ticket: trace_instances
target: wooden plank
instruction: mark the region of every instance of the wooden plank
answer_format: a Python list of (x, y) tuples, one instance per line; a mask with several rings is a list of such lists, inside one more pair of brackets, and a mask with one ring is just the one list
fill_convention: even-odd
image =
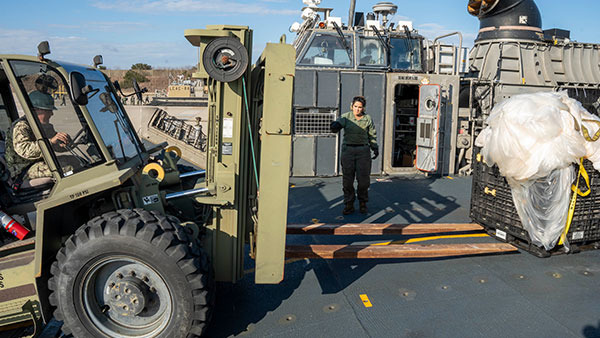
[(287, 227), (287, 234), (305, 234), (316, 235), (320, 234), (327, 235), (411, 235), (435, 233), (461, 232), (472, 231), (482, 231), (483, 229), (479, 224), (471, 223), (456, 223), (442, 224), (438, 223), (428, 224), (365, 224), (361, 223), (355, 224), (333, 224), (318, 223), (314, 224), (289, 224)]
[(347, 259), (360, 258), (358, 259), (387, 258), (421, 258), (444, 257), (515, 252), (519, 250), (510, 244), (502, 243), (482, 243), (472, 244), (431, 244), (425, 245), (413, 244), (377, 246), (367, 245), (290, 245), (286, 247), (286, 258), (312, 258), (333, 259), (338, 258)]

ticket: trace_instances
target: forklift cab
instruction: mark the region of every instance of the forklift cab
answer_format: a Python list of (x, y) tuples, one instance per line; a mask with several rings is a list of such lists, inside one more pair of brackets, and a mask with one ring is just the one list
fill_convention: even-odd
[[(39, 199), (49, 192), (48, 187), (62, 180), (111, 161), (119, 163), (138, 158), (142, 147), (122, 109), (119, 105), (112, 86), (101, 72), (93, 68), (68, 64), (59, 64), (52, 62), (41, 62), (33, 58), (29, 60), (21, 58), (12, 60), (7, 55), (0, 65), (0, 128), (10, 144), (2, 148), (11, 152), (19, 142), (30, 142), (29, 159), (32, 163), (44, 161), (48, 167), (50, 175), (39, 175), (32, 177), (11, 170), (9, 166), (15, 162), (16, 153), (2, 154), (6, 167), (2, 174), (3, 180), (16, 204), (24, 200), (19, 195), (28, 196), (33, 200)], [(85, 105), (73, 104), (73, 89), (82, 91), (87, 101)], [(28, 125), (27, 135), (13, 135), (12, 128), (17, 123)], [(64, 133), (68, 142), (53, 140), (57, 133)], [(25, 172), (32, 166), (17, 166)], [(43, 189), (30, 196), (31, 190), (38, 190)], [(14, 157), (8, 160), (5, 156)], [(38, 176), (46, 176), (43, 180)], [(80, 79), (79, 83), (73, 79)]]

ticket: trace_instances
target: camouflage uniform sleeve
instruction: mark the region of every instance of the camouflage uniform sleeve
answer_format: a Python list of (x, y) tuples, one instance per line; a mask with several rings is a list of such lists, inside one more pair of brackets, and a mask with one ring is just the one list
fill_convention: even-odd
[(31, 129), (28, 124), (24, 121), (20, 121), (14, 126), (13, 131), (13, 146), (16, 153), (20, 156), (26, 159), (31, 160), (36, 160), (42, 158), (41, 150), (37, 142), (34, 137)]
[(376, 128), (372, 119), (371, 117), (369, 120), (369, 125), (367, 129), (368, 133), (368, 137), (370, 148), (374, 150), (378, 149), (377, 138), (377, 133)]
[[(57, 134), (57, 132), (54, 128), (53, 124), (49, 123), (47, 124), (43, 124), (41, 125), (43, 134), (44, 137), (50, 140), (51, 139)], [(51, 146), (55, 152), (65, 152), (68, 150), (62, 146), (58, 143), (56, 144), (51, 144)]]

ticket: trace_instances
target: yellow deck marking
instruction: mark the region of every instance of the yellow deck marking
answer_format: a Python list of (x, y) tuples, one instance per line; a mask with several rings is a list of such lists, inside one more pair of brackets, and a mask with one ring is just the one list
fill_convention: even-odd
[(404, 240), (392, 241), (381, 243), (371, 244), (377, 246), (389, 245), (398, 244), (407, 244), (411, 243), (427, 241), (440, 239), (457, 238), (465, 238), (486, 237), (490, 236), (487, 234), (482, 233), (480, 234), (470, 234), (454, 235), (450, 235), (432, 236), (428, 237), (412, 238)]
[(373, 306), (369, 299), (367, 295), (365, 294), (358, 295), (362, 301), (364, 306), (368, 308)]
[(446, 178), (453, 180), (455, 178), (448, 176)]

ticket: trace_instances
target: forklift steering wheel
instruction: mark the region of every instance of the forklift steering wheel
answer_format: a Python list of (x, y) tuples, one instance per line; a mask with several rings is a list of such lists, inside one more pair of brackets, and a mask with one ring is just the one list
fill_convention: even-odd
[(87, 133), (85, 133), (85, 127), (79, 130), (68, 145), (70, 147), (71, 147), (80, 143), (79, 142), (83, 140), (83, 139)]

